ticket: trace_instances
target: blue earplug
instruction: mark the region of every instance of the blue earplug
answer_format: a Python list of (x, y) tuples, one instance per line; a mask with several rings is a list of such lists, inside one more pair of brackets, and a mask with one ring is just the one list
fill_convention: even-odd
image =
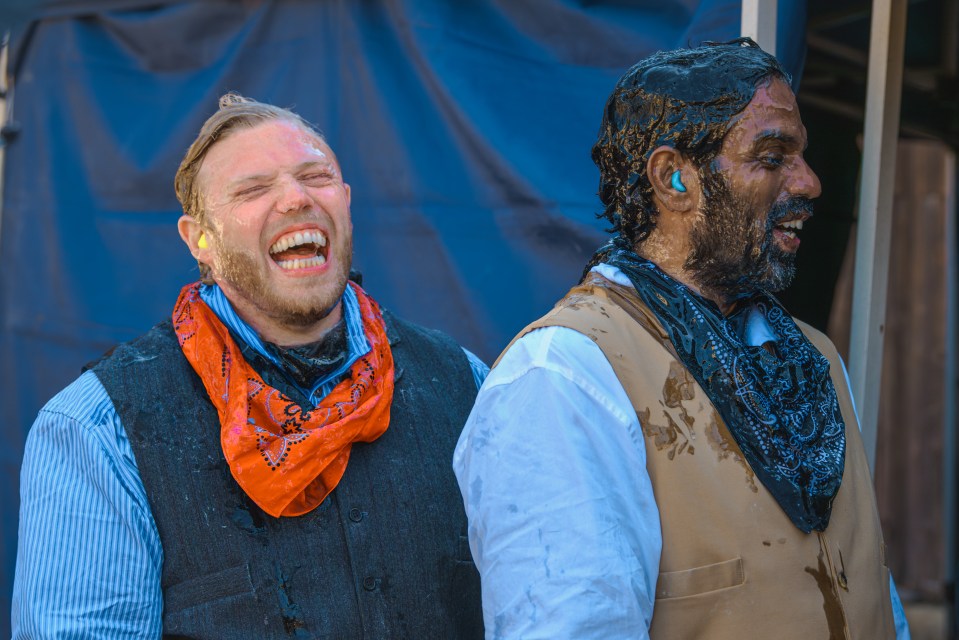
[(686, 192), (687, 190), (681, 179), (681, 175), (679, 169), (673, 172), (671, 179), (671, 185), (676, 191), (681, 192)]

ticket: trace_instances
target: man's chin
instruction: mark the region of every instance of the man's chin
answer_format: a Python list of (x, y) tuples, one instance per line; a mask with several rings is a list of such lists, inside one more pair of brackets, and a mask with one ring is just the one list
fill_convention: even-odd
[(258, 314), (269, 319), (274, 323), (294, 330), (309, 329), (322, 322), (337, 309), (346, 286), (345, 280), (341, 285), (325, 288), (321, 291), (313, 291), (311, 295), (303, 293), (307, 286), (290, 287), (280, 286), (275, 282), (224, 282), (220, 280), (220, 285), (233, 305), (239, 309), (249, 305), (257, 310)]
[(709, 269), (693, 272), (695, 285), (708, 297), (724, 298), (730, 300), (746, 298), (760, 291), (775, 293), (783, 290), (791, 284), (795, 276), (796, 271), (794, 254), (785, 254), (766, 260), (763, 267), (754, 269), (743, 269), (741, 265), (730, 265), (725, 269), (713, 262)]
[(348, 283), (348, 274), (336, 274), (335, 283), (329, 281), (332, 274), (326, 274), (327, 278), (326, 282), (310, 291), (305, 283), (294, 287), (278, 288), (274, 290), (272, 315), (278, 321), (292, 328), (309, 328), (321, 322), (337, 310)]
[(328, 317), (337, 307), (341, 297), (337, 297), (331, 304), (328, 300), (311, 305), (302, 305), (282, 307), (273, 311), (273, 317), (279, 322), (289, 327), (303, 329), (310, 328)]
[(766, 276), (762, 280), (758, 287), (770, 292), (778, 292), (787, 288), (794, 280), (796, 273), (796, 254), (789, 252), (777, 252), (777, 255), (770, 257), (768, 266), (766, 272)]
[(330, 265), (334, 268), (319, 273), (288, 277), (275, 269), (265, 268), (249, 255), (239, 251), (224, 251), (221, 252), (220, 262), (214, 272), (214, 278), (235, 307), (248, 309), (252, 313), (293, 330), (308, 330), (320, 324), (337, 308), (348, 281), (348, 265)]
[(259, 305), (262, 311), (288, 327), (307, 328), (320, 322), (336, 309), (347, 285), (346, 279), (336, 278), (336, 283), (330, 282), (327, 277), (326, 282), (302, 279), (298, 282), (278, 282), (274, 279), (267, 288), (260, 290)]

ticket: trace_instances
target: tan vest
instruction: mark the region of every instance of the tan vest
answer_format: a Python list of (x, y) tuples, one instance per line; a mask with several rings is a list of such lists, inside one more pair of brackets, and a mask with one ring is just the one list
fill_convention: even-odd
[(663, 544), (650, 637), (654, 639), (768, 639), (773, 640), (878, 639), (895, 637), (884, 548), (872, 482), (849, 393), (836, 350), (826, 336), (804, 324), (798, 324), (814, 345), (828, 358), (846, 429), (845, 471), (826, 532), (806, 534), (795, 527), (744, 460), (743, 454), (701, 387), (677, 358), (663, 328), (632, 290), (594, 275), (584, 285), (573, 289), (551, 312), (519, 334), (544, 326), (565, 326), (588, 336), (602, 349), (631, 401), (646, 437), (647, 465), (661, 519)]

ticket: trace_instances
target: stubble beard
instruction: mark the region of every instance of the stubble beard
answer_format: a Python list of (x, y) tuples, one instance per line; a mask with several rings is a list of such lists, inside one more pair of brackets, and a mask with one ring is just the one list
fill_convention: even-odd
[[(227, 283), (248, 302), (281, 325), (296, 329), (310, 327), (326, 317), (340, 300), (346, 288), (349, 276), (349, 260), (339, 260), (335, 271), (331, 271), (311, 282), (305, 279), (302, 291), (298, 291), (296, 296), (282, 295), (270, 287), (268, 279), (256, 257), (245, 250), (226, 246), (221, 241), (215, 271), (217, 281)], [(350, 238), (340, 256), (352, 256), (352, 242)]]
[(795, 197), (775, 204), (764, 217), (752, 215), (746, 202), (732, 193), (725, 178), (719, 173), (702, 175), (704, 199), (703, 218), (691, 231), (691, 250), (684, 266), (698, 288), (708, 297), (719, 297), (730, 301), (749, 296), (760, 290), (771, 292), (781, 291), (790, 285), (796, 274), (796, 254), (782, 250), (776, 243), (773, 236), (773, 228), (789, 214), (798, 211), (812, 213), (812, 204), (808, 198)]

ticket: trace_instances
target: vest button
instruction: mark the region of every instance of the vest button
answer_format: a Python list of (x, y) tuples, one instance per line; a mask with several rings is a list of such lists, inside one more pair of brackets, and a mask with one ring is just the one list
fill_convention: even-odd
[(841, 588), (848, 591), (848, 580), (846, 575), (844, 571), (840, 571), (838, 575), (838, 583)]
[(357, 508), (353, 508), (349, 510), (348, 516), (350, 520), (357, 523), (363, 520), (364, 516), (363, 512)]
[(374, 591), (377, 587), (379, 582), (375, 577), (369, 576), (364, 579), (363, 584), (363, 588), (368, 591)]

